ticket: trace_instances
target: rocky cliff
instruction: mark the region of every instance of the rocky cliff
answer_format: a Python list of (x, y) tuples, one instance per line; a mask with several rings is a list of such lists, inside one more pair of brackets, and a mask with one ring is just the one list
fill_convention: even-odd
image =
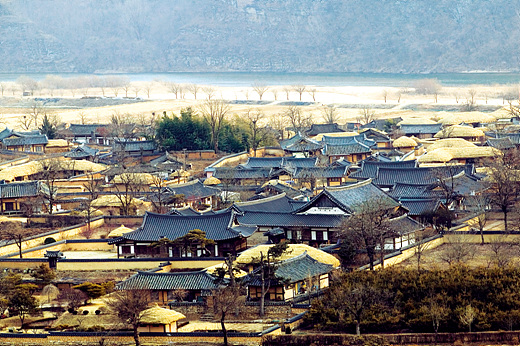
[(0, 0), (0, 72), (96, 72), (244, 71), (416, 72), (456, 72), (476, 70), (519, 70), (520, 3), (506, 0), (435, 0), (200, 0), (180, 1), (158, 0), (98, 0), (82, 1)]

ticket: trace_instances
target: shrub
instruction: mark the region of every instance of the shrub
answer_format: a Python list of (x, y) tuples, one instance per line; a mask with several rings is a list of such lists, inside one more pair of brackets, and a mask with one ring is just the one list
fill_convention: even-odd
[(285, 329), (285, 334), (292, 334), (292, 331), (290, 326), (287, 326)]
[(83, 310), (82, 313), (84, 315), (86, 315), (90, 312), (87, 310)]
[(100, 315), (101, 311), (98, 309), (99, 310), (95, 310), (95, 314), (98, 315)]

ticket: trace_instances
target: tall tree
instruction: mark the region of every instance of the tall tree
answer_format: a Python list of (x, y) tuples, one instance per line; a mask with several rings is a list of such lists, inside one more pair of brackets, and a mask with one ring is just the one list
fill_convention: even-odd
[(202, 103), (200, 107), (200, 111), (202, 116), (210, 126), (211, 134), (211, 141), (214, 151), (218, 153), (219, 145), (219, 135), (224, 121), (226, 116), (230, 109), (230, 106), (222, 100), (207, 100)]
[(269, 90), (269, 87), (261, 83), (260, 83), (257, 82), (252, 85), (254, 91), (259, 95), (259, 99), (262, 100), (263, 95)]
[(86, 219), (87, 226), (86, 233), (86, 238), (89, 239), (93, 232), (92, 231), (91, 222), (93, 213), (97, 210), (93, 206), (93, 201), (97, 199), (99, 195), (99, 191), (102, 184), (102, 180), (97, 179), (95, 175), (91, 173), (86, 173), (86, 180), (83, 184), (84, 189), (88, 194), (87, 199), (81, 202), (80, 207), (84, 210)]
[(57, 133), (57, 124), (56, 124), (52, 121), (51, 120), (47, 114), (45, 113), (43, 117), (42, 124), (40, 128), (39, 127), (40, 132), (48, 137), (48, 139), (53, 139), (56, 137)]
[(118, 317), (120, 321), (131, 326), (132, 327), (134, 340), (136, 346), (140, 346), (140, 340), (138, 328), (141, 321), (144, 315), (143, 313), (148, 307), (150, 300), (150, 296), (151, 292), (148, 290), (122, 290), (120, 291), (116, 291), (110, 298), (106, 300), (106, 304), (114, 314)]

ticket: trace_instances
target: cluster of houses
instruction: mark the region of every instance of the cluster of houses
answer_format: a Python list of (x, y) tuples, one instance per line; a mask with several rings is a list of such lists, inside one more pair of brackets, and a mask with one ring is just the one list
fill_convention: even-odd
[[(25, 210), (85, 214), (85, 201), (92, 195), (85, 186), (91, 179), (100, 183), (96, 198), (86, 205), (95, 213), (113, 215), (129, 213), (121, 196), (131, 200), (131, 214), (144, 215), (141, 226), (134, 230), (123, 227), (109, 236), (119, 258), (165, 258), (165, 264), (155, 270), (139, 272), (118, 285), (118, 289), (148, 289), (152, 300), (161, 306), (174, 307), (187, 302), (209, 306), (213, 304), (212, 293), (217, 286), (216, 267), (186, 272), (172, 271), (169, 260), (195, 260), (202, 257), (221, 258), (232, 257), (247, 288), (247, 299), (253, 302), (260, 299), (264, 282), (260, 277), (258, 259), (268, 253), (269, 247), (288, 242), (290, 250), (277, 260), (275, 277), (271, 279), (266, 299), (277, 301), (294, 301), (328, 287), (331, 273), (341, 265), (333, 254), (341, 243), (345, 223), (369, 205), (377, 205), (385, 214), (392, 231), (386, 235), (382, 251), (393, 252), (414, 244), (420, 232), (432, 225), (432, 215), (448, 210), (459, 218), (471, 212), (476, 198), (491, 188), (485, 178), (476, 168), (485, 161), (519, 145), (520, 135), (512, 117), (507, 122), (495, 115), (469, 113), (444, 116), (438, 121), (417, 118), (398, 122), (392, 133), (385, 132), (385, 122), (377, 121), (361, 126), (329, 124), (315, 125), (281, 142), (279, 148), (265, 149), (260, 157), (245, 154), (226, 157), (206, 167), (204, 178), (190, 179), (187, 161), (159, 151), (153, 141), (112, 138), (104, 125), (71, 125), (63, 130), (68, 149), (51, 157), (60, 162), (53, 171), (57, 173), (51, 187), (48, 179), (49, 157), (38, 161), (30, 161), (24, 157), (0, 164), (0, 213), (19, 213)], [(0, 135), (5, 150), (41, 153), (49, 153), (50, 140), (40, 134), (15, 132), (5, 129)], [(202, 232), (206, 240), (187, 245), (180, 241), (196, 230)], [(38, 196), (43, 201), (53, 194), (54, 206), (49, 210), (33, 205)], [(110, 165), (122, 157), (134, 162), (132, 168)], [(187, 291), (181, 302), (176, 294), (179, 290)]]

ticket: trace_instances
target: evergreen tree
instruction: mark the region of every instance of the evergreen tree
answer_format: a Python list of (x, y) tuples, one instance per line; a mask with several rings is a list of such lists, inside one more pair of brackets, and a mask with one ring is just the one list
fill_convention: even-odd
[(39, 129), (42, 134), (47, 135), (48, 140), (49, 139), (53, 139), (56, 137), (57, 133), (57, 129), (56, 124), (52, 122), (49, 118), (47, 114), (45, 114), (43, 118), (41, 127)]

